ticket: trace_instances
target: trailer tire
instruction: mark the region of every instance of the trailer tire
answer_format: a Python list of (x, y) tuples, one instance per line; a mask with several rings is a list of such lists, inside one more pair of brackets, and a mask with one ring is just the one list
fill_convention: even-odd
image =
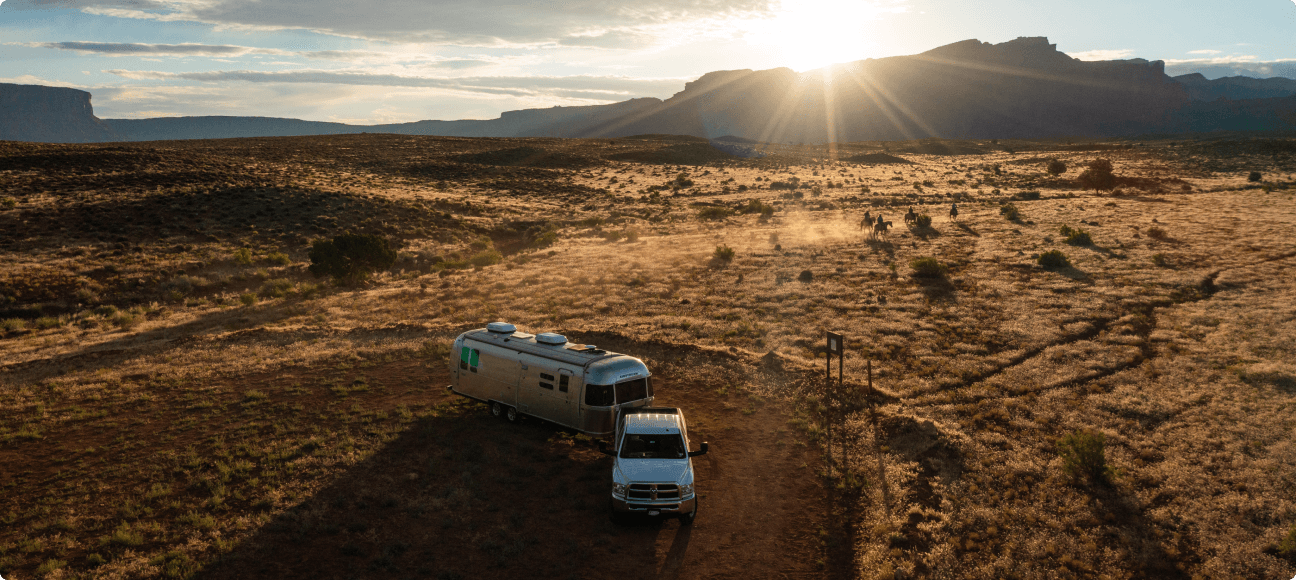
[(679, 518), (681, 525), (689, 525), (693, 524), (698, 512), (700, 504), (700, 499), (695, 496), (694, 509), (689, 513), (680, 515)]
[(505, 416), (507, 420), (511, 423), (516, 423), (520, 419), (520, 415), (516, 408), (510, 406), (505, 408)]
[(491, 402), (489, 409), (490, 413), (493, 417), (498, 418), (502, 417), (504, 413), (504, 407), (501, 403), (497, 402)]

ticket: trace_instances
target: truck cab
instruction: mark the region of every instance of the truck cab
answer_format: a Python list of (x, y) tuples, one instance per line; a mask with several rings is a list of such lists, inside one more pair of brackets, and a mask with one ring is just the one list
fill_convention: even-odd
[(600, 441), (600, 451), (614, 458), (611, 497), (611, 514), (614, 519), (627, 514), (642, 514), (652, 516), (678, 516), (683, 524), (692, 524), (698, 512), (698, 498), (691, 458), (708, 453), (708, 443), (702, 442), (698, 451), (690, 451), (686, 421), (680, 409), (663, 407), (621, 408), (618, 412), (611, 446), (605, 441)]

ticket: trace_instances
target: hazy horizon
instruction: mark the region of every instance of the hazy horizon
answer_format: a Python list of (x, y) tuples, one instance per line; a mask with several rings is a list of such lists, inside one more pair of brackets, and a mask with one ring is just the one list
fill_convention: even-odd
[(649, 6), (600, 2), (569, 2), (560, 7), (454, 2), (422, 3), (388, 0), (357, 12), (349, 4), (178, 0), (8, 0), (1, 3), (0, 82), (75, 87), (93, 92), (95, 113), (103, 119), (201, 115), (271, 116), (359, 124), (397, 123), (431, 119), (490, 119), (507, 110), (611, 103), (639, 97), (667, 98), (701, 75), (714, 70), (788, 68), (803, 71), (834, 63), (912, 54), (970, 38), (997, 43), (1021, 36), (1046, 36), (1063, 52), (1084, 60), (1140, 58), (1166, 61), (1168, 75), (1199, 72), (1207, 76), (1296, 77), (1296, 49), (1286, 38), (1296, 21), (1296, 2), (1272, 0), (1239, 7), (1207, 3), (1116, 3), (1015, 5), (1002, 1), (972, 7), (942, 0), (886, 0), (870, 2), (785, 2), (777, 0), (671, 1)]

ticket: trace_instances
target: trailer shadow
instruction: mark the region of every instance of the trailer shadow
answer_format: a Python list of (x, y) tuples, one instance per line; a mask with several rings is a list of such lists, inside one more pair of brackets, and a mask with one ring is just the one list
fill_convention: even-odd
[[(611, 460), (597, 452), (592, 440), (535, 420), (511, 424), (489, 416), (483, 405), (457, 401), (416, 422), (372, 456), (356, 464), (329, 485), (271, 519), (254, 534), (195, 576), (204, 579), (263, 576), (305, 578), (402, 577), (470, 578), (538, 577), (623, 578), (653, 577), (658, 568), (657, 535), (680, 528), (674, 520), (635, 520), (615, 526), (607, 515)], [(688, 531), (676, 535), (660, 577), (675, 577), (688, 545)], [(326, 446), (312, 453), (330, 453)]]

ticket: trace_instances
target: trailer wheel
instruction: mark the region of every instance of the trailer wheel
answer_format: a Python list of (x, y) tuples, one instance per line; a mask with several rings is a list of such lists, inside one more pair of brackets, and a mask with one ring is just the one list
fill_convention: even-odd
[(490, 413), (493, 417), (500, 418), (504, 413), (504, 408), (502, 404), (498, 402), (492, 402), (489, 408)]
[(679, 518), (681, 525), (691, 525), (694, 521), (698, 513), (700, 502), (700, 498), (695, 496), (694, 509), (689, 513), (680, 515)]
[(506, 408), (506, 417), (508, 421), (512, 423), (516, 423), (520, 419), (520, 415), (516, 408), (510, 406)]

